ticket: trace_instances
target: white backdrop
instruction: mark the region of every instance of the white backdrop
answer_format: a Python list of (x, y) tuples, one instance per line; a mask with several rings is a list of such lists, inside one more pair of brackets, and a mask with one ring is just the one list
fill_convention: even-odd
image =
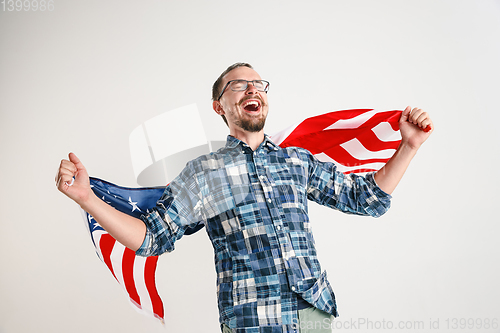
[[(251, 62), (264, 79), (271, 81), (268, 133), (273, 133), (305, 117), (339, 109), (356, 108), (401, 109), (408, 105), (422, 107), (432, 115), (436, 130), (417, 155), (394, 196), (393, 208), (379, 220), (349, 216), (311, 204), (310, 211), (320, 259), (336, 293), (343, 331), (383, 331), (381, 324), (406, 325), (408, 331), (458, 331), (460, 320), (477, 319), (475, 324), (500, 319), (499, 219), (497, 213), (499, 148), (500, 0), (263, 1), (79, 1), (55, 0), (53, 11), (8, 11), (8, 2), (0, 14), (0, 220), (0, 332), (219, 332), (212, 248), (204, 231), (182, 239), (174, 253), (160, 257), (157, 282), (165, 303), (166, 327), (133, 311), (124, 294), (95, 253), (76, 206), (54, 188), (54, 176), (60, 160), (73, 150), (83, 161), (90, 174), (124, 186), (136, 186), (128, 146), (128, 136), (136, 126), (164, 112), (196, 102), (210, 140), (224, 139), (228, 129), (211, 108), (210, 91), (213, 82), (228, 65), (238, 61)], [(481, 331), (475, 326), (465, 331)]]

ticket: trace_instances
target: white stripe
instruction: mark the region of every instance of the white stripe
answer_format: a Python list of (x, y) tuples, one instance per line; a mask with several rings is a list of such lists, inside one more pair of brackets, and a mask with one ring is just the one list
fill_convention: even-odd
[(277, 145), (280, 145), (301, 123), (297, 123), (293, 125), (292, 125), (285, 129), (275, 134), (270, 136), (271, 140)]
[(397, 141), (401, 140), (402, 139), (401, 134), (399, 130), (395, 131), (393, 129), (391, 125), (387, 122), (382, 122), (377, 125), (371, 129), (380, 141), (386, 142)]
[(99, 247), (101, 237), (106, 233), (101, 230), (98, 230), (93, 232), (93, 239), (96, 245), (96, 250), (98, 255), (101, 260), (102, 261), (104, 262), (101, 249), (100, 246)]
[(142, 309), (142, 313), (154, 316), (153, 309), (150, 296), (148, 291), (146, 287), (145, 278), (145, 265), (147, 258), (145, 257), (136, 256), (134, 263), (134, 279), (137, 292), (140, 298), (141, 305)]
[(122, 268), (122, 261), (125, 248), (123, 245), (116, 241), (112, 250), (110, 257), (113, 269), (113, 271), (119, 283), (124, 289), (128, 296), (128, 292), (126, 290), (123, 277)]
[(368, 111), (353, 118), (341, 120), (339, 120), (333, 124), (323, 130), (336, 129), (350, 129), (357, 128), (368, 120), (374, 115), (378, 113), (380, 111), (374, 110), (370, 111)]
[(323, 162), (330, 162), (334, 163), (337, 167), (337, 170), (344, 173), (344, 172), (348, 172), (359, 169), (372, 169), (377, 170), (381, 169), (384, 165), (386, 163), (379, 162), (362, 164), (354, 166), (345, 166), (338, 162), (333, 159), (329, 156), (324, 153), (319, 153), (314, 155), (317, 159)]
[(359, 160), (364, 160), (378, 158), (389, 158), (393, 155), (396, 150), (394, 149), (389, 149), (377, 151), (371, 151), (365, 148), (358, 139), (355, 138), (351, 140), (341, 144), (340, 146), (346, 150), (350, 155)]

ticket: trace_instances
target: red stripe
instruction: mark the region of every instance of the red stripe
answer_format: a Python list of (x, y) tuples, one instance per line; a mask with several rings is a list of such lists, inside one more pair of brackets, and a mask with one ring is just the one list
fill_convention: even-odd
[(118, 280), (115, 275), (111, 261), (111, 253), (115, 244), (116, 240), (108, 234), (103, 234), (100, 239), (99, 243), (99, 247), (102, 255), (102, 258), (105, 263), (117, 281), (119, 281)]
[(314, 154), (320, 152), (327, 147), (340, 144), (348, 141), (356, 137), (361, 133), (366, 131), (372, 133), (371, 129), (381, 122), (388, 122), (394, 130), (399, 130), (398, 123), (401, 111), (387, 111), (379, 112), (358, 127), (353, 129), (335, 129), (323, 131), (325, 128), (335, 123), (339, 120), (344, 120), (372, 110), (371, 108), (364, 110), (355, 110), (337, 111), (307, 119), (297, 126), (294, 130), (280, 145), (282, 147), (295, 146), (302, 147), (309, 150)]
[(372, 109), (353, 110), (337, 111), (304, 120), (279, 146), (285, 147), (292, 146), (297, 146), (302, 147), (308, 150), (313, 154), (323, 153), (329, 156), (342, 165), (349, 167), (358, 166), (357, 170), (349, 171), (346, 173), (361, 172), (367, 172), (368, 168), (362, 167), (368, 163), (374, 163), (379, 162), (386, 163), (389, 158), (375, 158), (360, 160), (354, 157), (339, 145), (356, 138), (367, 150), (375, 152), (388, 149), (397, 149), (400, 141), (394, 141), (386, 142), (382, 141), (375, 135), (371, 129), (382, 122), (388, 122), (394, 131), (399, 129), (399, 119), (402, 111), (384, 111), (376, 113), (372, 117), (356, 128), (350, 129), (337, 129), (325, 130), (323, 129), (340, 120), (350, 119), (372, 110)]
[(159, 318), (163, 320), (164, 316), (164, 312), (163, 303), (157, 291), (155, 283), (155, 273), (157, 264), (158, 256), (153, 256), (147, 258), (145, 265), (145, 277), (144, 275), (146, 287), (149, 293), (153, 309), (153, 312), (157, 318)]
[[(311, 134), (317, 133), (323, 131), (327, 127), (333, 124), (339, 120), (348, 119), (352, 118), (369, 111), (371, 111), (374, 109), (356, 109), (352, 110), (336, 111), (306, 119), (299, 124), (289, 135), (283, 142), (280, 146), (285, 147), (293, 145), (286, 142), (298, 140), (303, 137), (307, 137)], [(303, 147), (300, 144), (295, 146)]]
[[(306, 145), (311, 145), (309, 142), (313, 143), (313, 145), (319, 144), (323, 144), (323, 146), (333, 145), (337, 145), (353, 139), (363, 132), (372, 132), (371, 129), (382, 122), (388, 122), (394, 130), (398, 130), (398, 118), (402, 111), (384, 111), (376, 114), (357, 128), (343, 129), (330, 129), (325, 131), (326, 125), (333, 121), (332, 124), (341, 119), (332, 120), (331, 116), (326, 119), (321, 120), (319, 117), (314, 117), (316, 122), (322, 121), (322, 123), (311, 126), (310, 125), (309, 119), (302, 122), (280, 145), (282, 147), (287, 147), (291, 146), (304, 147)], [(339, 112), (331, 112), (334, 113), (342, 113), (343, 111)]]
[(384, 142), (379, 140), (371, 130), (347, 129), (343, 130), (330, 130), (313, 133), (293, 140), (286, 140), (279, 146), (284, 147), (295, 146), (304, 148), (308, 150), (313, 154), (321, 153), (333, 147), (337, 147), (346, 142), (356, 138), (369, 150), (374, 151), (389, 149), (395, 149), (399, 146), (399, 141), (394, 141)]
[(125, 287), (128, 293), (131, 300), (137, 307), (141, 308), (140, 298), (138, 294), (135, 286), (134, 275), (134, 270), (135, 252), (125, 247), (125, 249), (122, 260), (122, 271)]

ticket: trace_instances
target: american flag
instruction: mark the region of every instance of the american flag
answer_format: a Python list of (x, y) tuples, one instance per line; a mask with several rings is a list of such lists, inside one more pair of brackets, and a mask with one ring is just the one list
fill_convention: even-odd
[(332, 112), (309, 118), (282, 131), (272, 136), (272, 140), (281, 147), (296, 146), (307, 149), (321, 161), (328, 162), (334, 162), (337, 166), (338, 170), (344, 173), (359, 173), (379, 170), (392, 156), (399, 145), (401, 140), (398, 124), (402, 111), (379, 111), (372, 109), (353, 109)]
[[(123, 288), (134, 308), (145, 315), (150, 315), (164, 322), (164, 312), (163, 303), (156, 289), (155, 274), (158, 256), (144, 257), (136, 256), (135, 252), (125, 247), (106, 232), (90, 214), (82, 210), (86, 226), (98, 256), (106, 265), (118, 282)], [(164, 191), (164, 187), (127, 188), (115, 185), (106, 181), (91, 177), (90, 181), (91, 187), (95, 194), (104, 201), (118, 210), (137, 218), (146, 213), (154, 206)], [(200, 229), (202, 225), (196, 228), (186, 231), (187, 236)]]
[[(298, 146), (307, 149), (320, 160), (335, 162), (339, 170), (345, 173), (376, 171), (381, 168), (394, 153), (400, 142), (401, 138), (398, 127), (398, 121), (402, 111), (379, 111), (371, 109), (355, 109), (351, 110), (336, 111), (309, 118), (270, 137), (273, 141), (283, 147)], [(123, 246), (113, 238), (86, 212), (82, 212), (98, 256), (106, 265), (129, 297), (130, 301), (139, 312), (153, 316), (164, 322), (163, 303), (157, 291), (155, 281), (155, 273), (158, 257), (136, 257), (135, 252)], [(164, 191), (163, 187), (124, 188), (96, 178), (90, 178), (91, 186), (98, 197), (118, 210), (138, 218), (154, 206)], [(189, 235), (201, 229), (203, 225), (201, 224), (185, 233)]]

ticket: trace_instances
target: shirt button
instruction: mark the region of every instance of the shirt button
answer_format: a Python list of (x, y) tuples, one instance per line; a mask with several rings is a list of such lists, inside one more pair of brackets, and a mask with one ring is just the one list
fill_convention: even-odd
[(267, 199), (268, 203), (271, 203), (273, 201), (271, 199)]
[(281, 226), (277, 226), (277, 230), (281, 230)]
[(292, 286), (291, 289), (293, 291), (295, 291), (296, 287), (295, 289), (295, 286)]

